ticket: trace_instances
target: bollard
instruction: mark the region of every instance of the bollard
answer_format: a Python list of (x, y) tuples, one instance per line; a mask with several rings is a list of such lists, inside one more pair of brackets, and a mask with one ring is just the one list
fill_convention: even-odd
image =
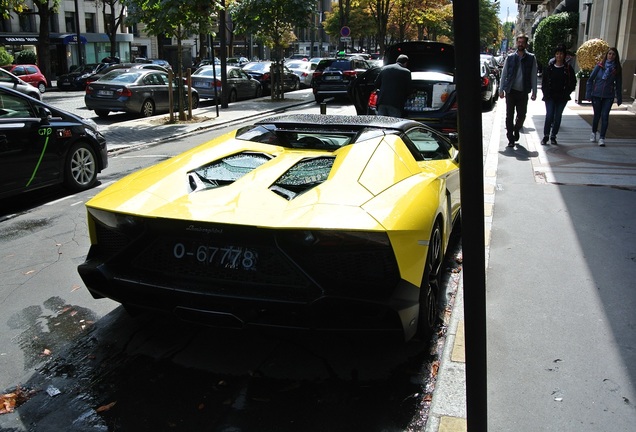
[(326, 107), (326, 103), (325, 102), (321, 102), (320, 105), (320, 114), (322, 115), (326, 115), (326, 111), (327, 111)]

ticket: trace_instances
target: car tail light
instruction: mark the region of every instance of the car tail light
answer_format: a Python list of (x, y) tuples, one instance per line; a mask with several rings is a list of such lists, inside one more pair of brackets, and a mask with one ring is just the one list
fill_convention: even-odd
[(482, 77), (482, 87), (490, 85), (489, 84), (489, 78), (487, 77)]
[(262, 79), (263, 81), (268, 80), (270, 80), (270, 73), (267, 72), (262, 75)]
[(322, 71), (314, 71), (313, 74), (313, 78), (316, 78), (321, 76), (322, 75)]
[(86, 94), (92, 94), (94, 89), (91, 87), (93, 86), (87, 85), (85, 90)]
[(370, 94), (368, 102), (368, 107), (373, 108), (375, 108), (377, 104), (377, 93), (378, 92), (374, 91)]
[(302, 72), (302, 77), (304, 78), (308, 76), (309, 74), (306, 72)]
[(347, 77), (351, 77), (355, 78), (357, 76), (357, 72), (354, 70), (346, 70), (348, 71), (343, 71), (343, 75)]
[(130, 89), (126, 88), (121, 88), (123, 89), (118, 89), (117, 92), (120, 96), (127, 97), (132, 97), (132, 92)]

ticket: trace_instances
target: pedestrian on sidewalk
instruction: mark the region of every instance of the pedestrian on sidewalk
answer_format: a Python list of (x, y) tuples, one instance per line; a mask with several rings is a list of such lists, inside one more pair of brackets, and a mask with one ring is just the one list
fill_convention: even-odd
[(508, 147), (514, 147), (515, 143), (519, 140), (519, 132), (523, 126), (527, 112), (528, 94), (531, 93), (531, 99), (536, 101), (537, 89), (537, 62), (535, 56), (531, 53), (527, 52), (528, 38), (525, 34), (521, 34), (516, 37), (517, 53), (507, 56), (502, 72), (502, 80), (500, 90), (500, 98), (506, 98), (506, 127), (507, 131)]
[[(602, 62), (596, 65), (587, 81), (586, 92), (586, 99), (592, 101), (593, 111), (592, 131), (590, 135), (590, 142), (595, 142), (598, 140), (598, 146), (605, 146), (605, 140), (609, 119), (609, 113), (615, 98), (618, 106), (622, 105), (622, 70), (618, 53), (617, 48), (613, 47), (608, 50)], [(601, 123), (600, 136), (599, 138), (598, 129), (599, 119)]]
[(411, 91), (411, 73), (407, 66), (409, 60), (407, 55), (402, 54), (398, 56), (396, 63), (383, 67), (375, 82), (375, 87), (380, 90), (377, 101), (378, 115), (402, 118), (405, 103)]
[(566, 61), (567, 49), (562, 43), (554, 49), (554, 57), (545, 68), (543, 73), (542, 84), (543, 99), (546, 107), (546, 113), (543, 131), (542, 145), (547, 145), (548, 139), (552, 145), (557, 145), (556, 137), (559, 131), (563, 113), (572, 92), (576, 86), (576, 79), (574, 70)]

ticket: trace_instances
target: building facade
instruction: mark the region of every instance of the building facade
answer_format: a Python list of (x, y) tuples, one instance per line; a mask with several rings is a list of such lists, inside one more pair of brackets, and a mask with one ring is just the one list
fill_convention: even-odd
[[(49, 79), (55, 79), (60, 75), (67, 72), (74, 66), (91, 63), (98, 63), (104, 58), (110, 56), (111, 46), (108, 36), (105, 31), (106, 27), (101, 2), (78, 0), (61, 0), (57, 13), (52, 15), (49, 23), (51, 64)], [(28, 9), (25, 13), (19, 14), (12, 12), (10, 18), (4, 20), (0, 19), (0, 45), (14, 55), (23, 50), (31, 50), (37, 54), (39, 39), (39, 18), (32, 0), (27, 0)], [(118, 29), (116, 37), (116, 56), (123, 61), (130, 61), (133, 36), (126, 27)], [(117, 14), (121, 9), (121, 5), (117, 4)]]

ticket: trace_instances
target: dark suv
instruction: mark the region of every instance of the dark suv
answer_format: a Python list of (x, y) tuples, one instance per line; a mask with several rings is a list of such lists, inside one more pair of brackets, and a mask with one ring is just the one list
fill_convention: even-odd
[(366, 60), (359, 58), (329, 58), (320, 60), (313, 74), (312, 87), (315, 99), (317, 103), (321, 103), (326, 97), (334, 97), (347, 96), (350, 83), (360, 74), (364, 73), (371, 68), (369, 64)]

